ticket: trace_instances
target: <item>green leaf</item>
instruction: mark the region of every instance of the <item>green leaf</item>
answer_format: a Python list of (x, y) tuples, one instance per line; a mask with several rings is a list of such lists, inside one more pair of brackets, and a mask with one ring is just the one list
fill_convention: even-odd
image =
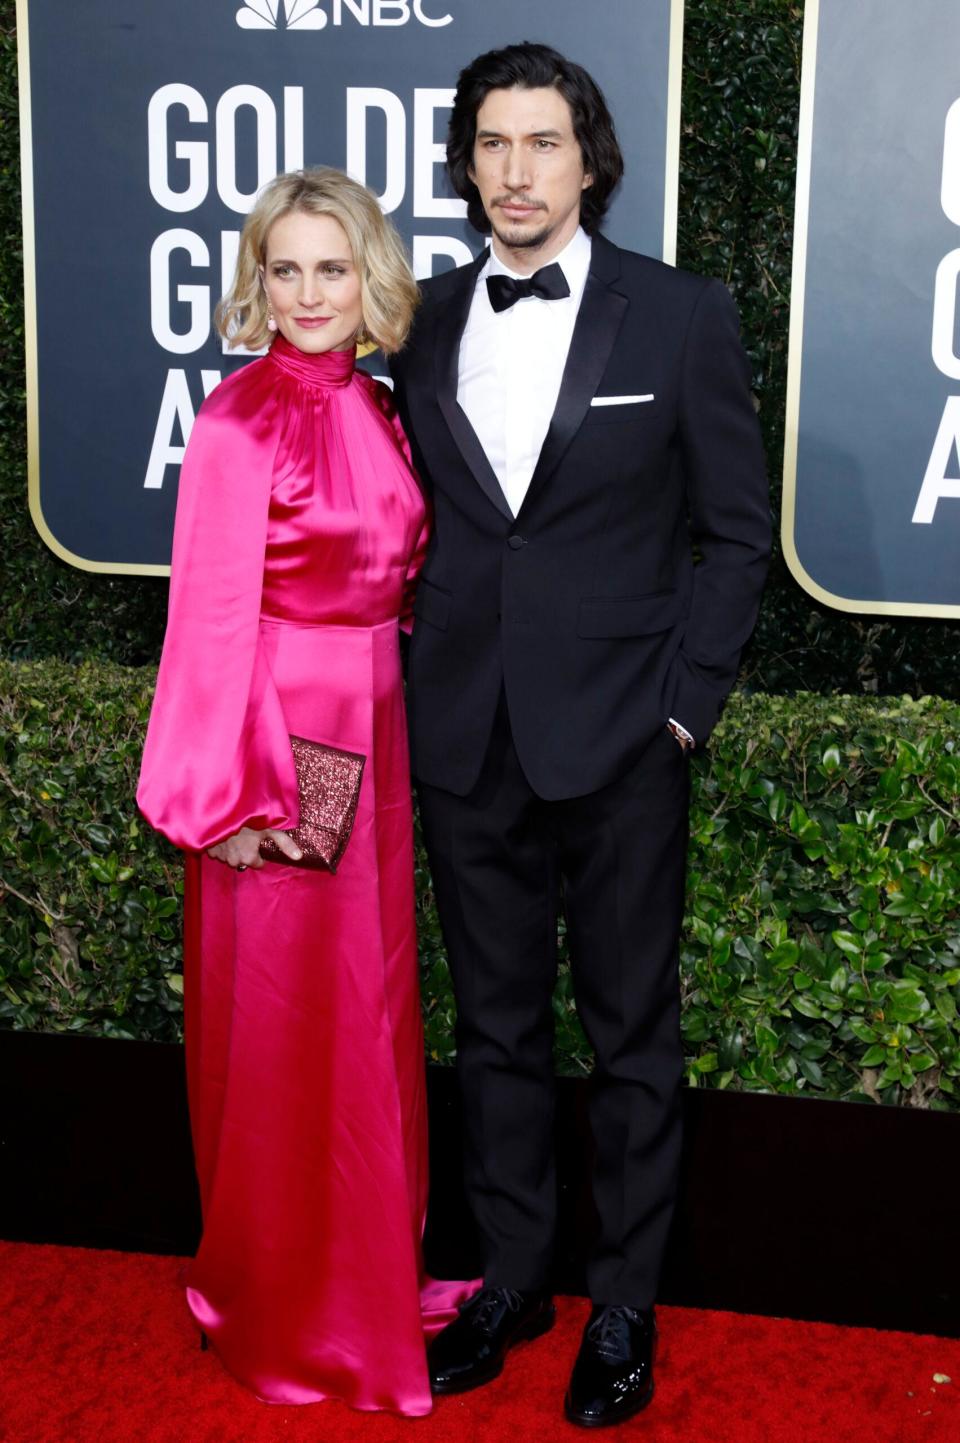
[(916, 1021), (929, 1010), (929, 1004), (922, 993), (909, 985), (895, 984), (884, 1006), (885, 1014), (892, 1020), (900, 1023), (911, 1023)]
[(759, 1021), (755, 1024), (754, 1033), (757, 1048), (762, 1053), (773, 1053), (778, 1049), (780, 1040), (777, 1033), (769, 1026)]
[(885, 1061), (887, 1054), (886, 1049), (879, 1045), (873, 1045), (866, 1051), (860, 1059), (860, 1065), (866, 1067), (874, 1067), (879, 1065)]
[(91, 855), (88, 860), (89, 870), (99, 883), (108, 884), (114, 880), (116, 867), (111, 868), (107, 861), (95, 855)]
[(787, 799), (785, 791), (781, 788), (776, 790), (769, 800), (768, 805), (768, 809), (769, 815), (772, 821), (777, 822), (782, 818), (786, 810), (787, 804)]
[(799, 945), (793, 940), (782, 942), (775, 946), (769, 954), (769, 963), (778, 970), (785, 970), (795, 966), (799, 958)]
[(934, 1000), (935, 1007), (941, 1018), (950, 1023), (955, 1021), (957, 1017), (957, 1006), (953, 997), (949, 992), (941, 991), (936, 994)]
[(723, 1070), (731, 1070), (737, 1067), (743, 1055), (744, 1039), (742, 1031), (738, 1028), (730, 1028), (721, 1034), (718, 1049), (718, 1065)]

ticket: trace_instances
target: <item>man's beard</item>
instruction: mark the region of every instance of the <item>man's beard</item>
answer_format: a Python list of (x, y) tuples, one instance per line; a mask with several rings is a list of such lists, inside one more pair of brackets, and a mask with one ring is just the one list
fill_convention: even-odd
[(550, 237), (553, 233), (555, 228), (554, 224), (547, 224), (542, 228), (533, 233), (521, 229), (517, 235), (503, 232), (491, 218), (491, 227), (495, 236), (504, 247), (514, 250), (540, 248)]

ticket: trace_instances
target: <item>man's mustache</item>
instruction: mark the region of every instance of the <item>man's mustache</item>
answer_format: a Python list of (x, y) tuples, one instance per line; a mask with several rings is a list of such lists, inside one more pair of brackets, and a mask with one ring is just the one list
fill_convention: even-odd
[(506, 194), (493, 199), (492, 206), (517, 205), (543, 210), (547, 208), (545, 203), (530, 197)]

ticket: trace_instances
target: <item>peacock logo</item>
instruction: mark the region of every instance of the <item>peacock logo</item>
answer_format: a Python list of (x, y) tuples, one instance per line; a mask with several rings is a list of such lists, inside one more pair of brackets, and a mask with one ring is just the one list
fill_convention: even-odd
[(365, 27), (388, 27), (405, 26), (413, 21), (431, 29), (445, 27), (453, 22), (453, 14), (429, 14), (425, 8), (436, 0), (328, 0), (327, 9), (321, 8), (322, 0), (246, 0), (236, 14), (236, 22), (241, 28), (253, 30), (324, 30), (330, 22), (335, 29), (343, 26), (345, 21)]
[(242, 28), (248, 29), (275, 30), (284, 28), (290, 30), (321, 30), (327, 25), (327, 15), (319, 6), (319, 0), (283, 0), (283, 15), (281, 19), (281, 0), (247, 0), (236, 15), (237, 24)]

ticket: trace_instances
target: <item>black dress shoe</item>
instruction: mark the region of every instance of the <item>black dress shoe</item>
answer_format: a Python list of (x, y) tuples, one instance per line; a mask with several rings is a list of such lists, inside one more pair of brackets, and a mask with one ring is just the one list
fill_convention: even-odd
[(432, 1391), (438, 1394), (458, 1393), (478, 1387), (494, 1379), (502, 1370), (506, 1353), (518, 1342), (535, 1338), (548, 1331), (555, 1322), (555, 1310), (551, 1297), (545, 1292), (522, 1293), (502, 1288), (483, 1288), (460, 1308), (458, 1317), (433, 1338), (427, 1350)]
[(652, 1400), (654, 1390), (653, 1369), (656, 1340), (656, 1330), (653, 1310), (640, 1310), (624, 1306), (595, 1305), (585, 1330), (565, 1401), (565, 1413), (569, 1421), (584, 1427), (598, 1427), (616, 1424), (636, 1414)]

